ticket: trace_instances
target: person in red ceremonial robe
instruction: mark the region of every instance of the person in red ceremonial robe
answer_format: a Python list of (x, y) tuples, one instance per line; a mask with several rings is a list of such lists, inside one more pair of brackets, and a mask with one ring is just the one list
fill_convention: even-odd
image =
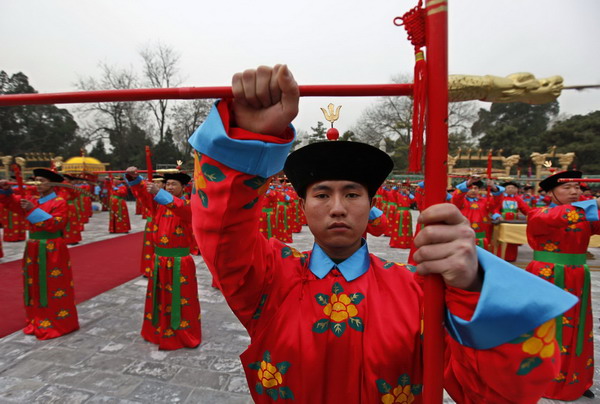
[[(76, 201), (79, 196), (79, 192), (72, 188), (62, 187), (57, 191), (59, 196), (66, 200), (67, 204), (68, 214), (66, 220), (66, 225), (63, 231), (63, 237), (66, 243), (72, 245), (77, 244), (82, 240), (81, 231), (82, 226), (80, 222), (80, 217)], [(72, 184), (74, 177), (68, 174), (63, 174), (65, 184)]]
[[(501, 184), (505, 189), (505, 191), (502, 195), (502, 200), (500, 205), (498, 205), (495, 213), (499, 213), (501, 216), (500, 221), (510, 221), (519, 219), (519, 212), (523, 214), (525, 218), (531, 209), (529, 205), (524, 202), (518, 194), (519, 184), (513, 181), (509, 181)], [(504, 259), (509, 262), (514, 262), (517, 258), (519, 244), (507, 244)]]
[(273, 237), (283, 242), (291, 243), (293, 242), (292, 233), (288, 221), (288, 214), (290, 197), (286, 193), (280, 181), (277, 181), (275, 185), (275, 196), (276, 200), (274, 208), (275, 225), (273, 233)]
[[(361, 403), (422, 402), (423, 378), (422, 325), (423, 301), (422, 275), (440, 273), (446, 284), (447, 345), (444, 387), (458, 403), (535, 403), (557, 372), (560, 353), (554, 338), (555, 317), (576, 303), (575, 297), (475, 246), (473, 230), (455, 205), (444, 203), (423, 210), (419, 220), (426, 226), (415, 239), (417, 267), (387, 261), (370, 254), (363, 237), (375, 193), (394, 165), (390, 157), (379, 149), (359, 142), (322, 142), (308, 145), (287, 156), (295, 137), (291, 123), (298, 111), (299, 89), (286, 65), (248, 70), (233, 76), (233, 100), (219, 100), (201, 127), (189, 139), (195, 151), (194, 191), (192, 196), (193, 228), (207, 265), (218, 281), (229, 305), (249, 333), (251, 342), (241, 359), (254, 402)], [(315, 243), (311, 251), (302, 253), (273, 238), (268, 240), (258, 233), (259, 206), (270, 177), (283, 169), (299, 195)]]
[(0, 179), (0, 203), (4, 204), (9, 210), (19, 212), (31, 224), (29, 238), (26, 243), (23, 261), (24, 289), (24, 299), (26, 318), (25, 334), (34, 335), (39, 339), (44, 340), (58, 337), (79, 329), (78, 317), (75, 303), (73, 281), (69, 253), (65, 242), (62, 237), (68, 213), (67, 202), (61, 197), (57, 196), (49, 182), (63, 182), (63, 176), (46, 169), (34, 169), (35, 180), (39, 182), (37, 186), (39, 197), (29, 199), (14, 195), (6, 181)]
[(277, 202), (277, 198), (275, 189), (275, 185), (270, 185), (266, 191), (264, 196), (261, 200), (260, 205), (261, 209), (261, 213), (259, 221), (259, 229), (260, 233), (268, 239), (274, 236), (275, 222), (275, 217), (274, 213)]
[(394, 204), (395, 210), (393, 217), (389, 217), (389, 227), (391, 228), (389, 246), (393, 248), (400, 248), (407, 249), (411, 248), (413, 235), (412, 226), (412, 217), (410, 207), (414, 200), (414, 196), (411, 194), (409, 189), (410, 183), (403, 182), (398, 189), (389, 192), (390, 198), (390, 204)]
[(580, 199), (582, 201), (595, 199), (590, 188), (589, 187), (588, 183), (584, 182), (580, 183), (581, 194)]
[(494, 221), (499, 220), (500, 214), (495, 213), (496, 207), (501, 203), (502, 199), (503, 187), (496, 186), (492, 180), (488, 180), (488, 186), (491, 187), (492, 193), (490, 197), (482, 197), (479, 190), (483, 188), (483, 183), (478, 176), (472, 176), (468, 180), (461, 183), (457, 186), (451, 200), (453, 204), (459, 208), (461, 212), (469, 221), (472, 227), (475, 232), (477, 245), (482, 248), (488, 249), (489, 245), (489, 239), (487, 235), (488, 228), (490, 225), (490, 219)]
[(376, 207), (374, 202), (369, 213), (369, 218), (366, 229), (365, 233), (363, 234), (363, 238), (367, 239), (367, 234), (370, 234), (376, 237), (379, 237), (386, 234), (389, 225), (386, 217), (383, 213), (383, 211)]
[(560, 317), (558, 321), (557, 337), (561, 346), (561, 358), (560, 371), (544, 395), (549, 398), (566, 401), (576, 400), (583, 395), (587, 397), (593, 397), (593, 393), (589, 390), (593, 383), (594, 371), (594, 350), (593, 323), (591, 301), (590, 273), (586, 261), (586, 253), (591, 235), (600, 234), (599, 205), (596, 200), (579, 201), (581, 193), (579, 182), (558, 183), (559, 178), (581, 178), (582, 173), (578, 171), (563, 171), (550, 176), (540, 182), (540, 187), (545, 190), (552, 201), (550, 206), (531, 210), (528, 216), (527, 235), (529, 245), (534, 251), (533, 259), (526, 268), (529, 272), (546, 280), (573, 294), (579, 298), (579, 303)]
[(531, 208), (535, 207), (535, 199), (534, 190), (533, 186), (529, 185), (525, 185), (523, 188), (523, 194), (520, 195), (522, 200)]
[(550, 205), (551, 203), (551, 197), (546, 194), (546, 191), (541, 188), (539, 188), (537, 197), (536, 198), (535, 203), (535, 207), (545, 207)]
[[(152, 211), (145, 207), (144, 208), (140, 201), (140, 205), (144, 209), (143, 217), (145, 217), (146, 223), (144, 232), (141, 261), (140, 269), (141, 273), (144, 277), (152, 277), (152, 271), (154, 264), (154, 235), (158, 229), (153, 220)], [(165, 189), (165, 181), (163, 175), (154, 175), (153, 180), (159, 189)], [(152, 200), (152, 204), (154, 211), (157, 209), (157, 204)], [(136, 197), (136, 201), (138, 201), (137, 196)]]
[(110, 191), (109, 206), (109, 233), (128, 233), (131, 229), (129, 214), (126, 202), (127, 192), (127, 188), (123, 183), (122, 177), (115, 177), (113, 180), (113, 185)]
[[(3, 240), (6, 242), (18, 242), (26, 240), (26, 234), (27, 228), (26, 221), (23, 216), (16, 212), (5, 210), (5, 219), (3, 223), (4, 229)], [(12, 188), (14, 193), (22, 197), (25, 196), (20, 194), (18, 186), (13, 186)]]
[(156, 229), (153, 233), (154, 239), (155, 264), (148, 282), (142, 329), (141, 334), (145, 340), (158, 345), (160, 350), (174, 350), (186, 347), (195, 349), (201, 342), (200, 308), (194, 261), (190, 254), (193, 243), (193, 236), (191, 226), (191, 209), (189, 199), (183, 198), (183, 187), (192, 179), (185, 173), (164, 173), (165, 189), (161, 189), (155, 182), (144, 182), (137, 172), (137, 167), (129, 167), (126, 171), (126, 179), (132, 191), (144, 208), (151, 210), (155, 202), (153, 223)]

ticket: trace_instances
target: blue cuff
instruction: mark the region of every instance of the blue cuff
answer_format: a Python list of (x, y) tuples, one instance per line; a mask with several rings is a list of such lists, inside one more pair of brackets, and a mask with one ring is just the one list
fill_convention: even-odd
[(493, 219), (491, 220), (496, 220), (502, 216), (502, 215), (498, 213), (494, 213), (491, 218)]
[(408, 195), (409, 199), (413, 200), (414, 199), (415, 199), (414, 195), (413, 195), (409, 193)]
[(26, 218), (30, 223), (34, 224), (42, 222), (47, 220), (53, 217), (53, 216), (48, 213), (40, 208), (37, 208), (31, 211), (31, 212)]
[(424, 181), (421, 181), (417, 183), (417, 186), (423, 188), (425, 188), (425, 184)]
[(529, 332), (542, 324), (566, 311), (577, 303), (578, 298), (551, 283), (512, 265), (485, 250), (477, 248), (479, 262), (485, 273), (482, 291), (475, 311), (470, 321), (463, 320), (447, 311), (446, 327), (453, 338), (463, 345), (477, 349), (489, 349), (510, 341), (523, 334)]
[(129, 181), (125, 175), (125, 177), (126, 181), (129, 186), (132, 186), (137, 185), (141, 183), (143, 179), (142, 176), (138, 175), (135, 180)]
[(369, 217), (369, 221), (371, 221), (379, 217), (383, 214), (383, 211), (379, 209), (376, 207), (372, 207), (370, 210)]
[(173, 198), (172, 194), (168, 192), (163, 189), (160, 189), (156, 195), (154, 197), (154, 201), (162, 205), (166, 205), (172, 203), (174, 199)]
[(461, 192), (466, 193), (468, 191), (467, 182), (468, 181), (461, 182), (463, 183), (458, 184), (456, 188), (460, 190)]
[(498, 196), (505, 192), (505, 187), (504, 187), (497, 185), (498, 191), (494, 192), (492, 192), (493, 197), (494, 196)]
[(594, 199), (591, 200), (575, 202), (572, 205), (580, 208), (585, 210), (586, 219), (591, 222), (599, 220), (598, 208), (597, 201)]
[(206, 120), (190, 137), (189, 142), (195, 150), (212, 158), (237, 171), (267, 178), (281, 171), (293, 142), (293, 140), (285, 144), (269, 143), (257, 140), (238, 140), (230, 138), (226, 132), (215, 103)]
[(446, 201), (448, 201), (452, 199), (452, 194), (447, 192), (446, 199)]
[(10, 188), (5, 190), (0, 190), (0, 194), (5, 195), (11, 195), (13, 194), (13, 190)]
[(284, 199), (286, 200), (284, 201), (290, 201), (291, 199), (291, 197), (290, 196), (286, 194)]

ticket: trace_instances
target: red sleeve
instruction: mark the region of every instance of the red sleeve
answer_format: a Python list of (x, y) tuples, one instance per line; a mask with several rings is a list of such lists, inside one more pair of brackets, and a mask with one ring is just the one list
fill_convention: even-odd
[(376, 237), (383, 235), (386, 231), (388, 227), (388, 223), (387, 219), (383, 213), (382, 215), (368, 222), (366, 232)]
[(67, 223), (68, 211), (67, 203), (62, 197), (58, 197), (41, 205), (35, 203), (36, 207), (43, 210), (53, 217), (42, 222), (31, 224), (31, 229), (34, 231), (39, 231), (56, 232), (64, 229)]
[(451, 202), (461, 210), (464, 208), (465, 200), (466, 193), (463, 192), (458, 189), (456, 189), (453, 194), (452, 197)]
[(519, 210), (525, 215), (527, 216), (531, 209), (531, 207), (526, 203), (525, 203), (521, 197), (517, 195), (516, 198)]
[(192, 217), (190, 201), (186, 199), (173, 196), (173, 202), (168, 204), (164, 205), (170, 210), (177, 216), (186, 222), (191, 223)]

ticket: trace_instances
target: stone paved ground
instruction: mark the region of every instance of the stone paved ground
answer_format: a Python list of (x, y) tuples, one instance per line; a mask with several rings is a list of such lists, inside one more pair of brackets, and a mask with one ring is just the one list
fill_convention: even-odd
[[(199, 348), (174, 351), (158, 351), (155, 345), (145, 342), (140, 335), (146, 281), (140, 277), (78, 305), (81, 329), (75, 333), (49, 341), (40, 341), (19, 331), (0, 339), (0, 403), (220, 403), (243, 404), (252, 403), (238, 356), (249, 343), (248, 335), (227, 306), (220, 292), (210, 287), (211, 278), (201, 258), (196, 257), (202, 315), (203, 342)], [(95, 215), (87, 226), (82, 244), (112, 237), (107, 232), (107, 213), (103, 212)], [(387, 248), (388, 239), (369, 237), (370, 251), (389, 260), (406, 261), (406, 251)], [(301, 234), (294, 236), (294, 247), (300, 250), (310, 249), (313, 240), (305, 228)], [(24, 243), (5, 243), (6, 262), (21, 257)], [(600, 307), (597, 296), (600, 289), (600, 272), (592, 272), (592, 283), (595, 308)], [(525, 263), (533, 255), (528, 247), (521, 247), (519, 261)], [(133, 230), (142, 230), (144, 224), (139, 216), (132, 216)], [(583, 403), (600, 402), (600, 400), (579, 399)], [(600, 386), (600, 373), (597, 368), (596, 386)], [(600, 249), (591, 249), (596, 256), (600, 258)], [(594, 386), (594, 391), (600, 398), (600, 389)], [(600, 260), (596, 259), (589, 264), (600, 265)], [(596, 310), (594, 317), (597, 321), (599, 315)], [(600, 340), (598, 331), (595, 343)], [(550, 399), (540, 403), (552, 403)]]

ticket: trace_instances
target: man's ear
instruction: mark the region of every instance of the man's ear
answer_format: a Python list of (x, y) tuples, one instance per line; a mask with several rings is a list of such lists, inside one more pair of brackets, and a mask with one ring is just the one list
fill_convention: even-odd
[(301, 198), (299, 198), (299, 205), (302, 210), (303, 211), (304, 211), (305, 201), (305, 199)]

